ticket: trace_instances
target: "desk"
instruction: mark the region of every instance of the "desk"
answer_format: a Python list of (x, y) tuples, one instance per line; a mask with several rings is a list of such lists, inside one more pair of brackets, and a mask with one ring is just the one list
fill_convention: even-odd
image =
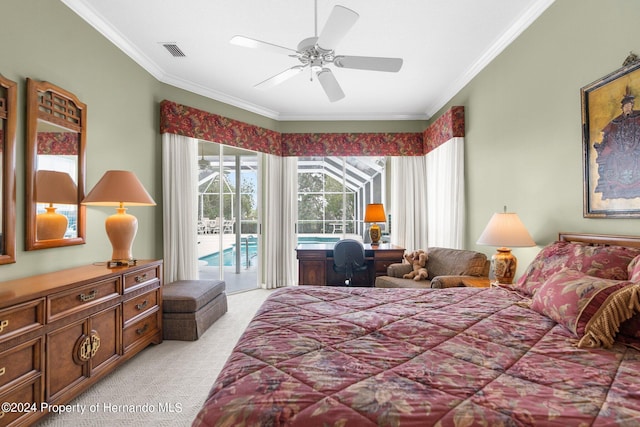
[[(296, 250), (299, 267), (299, 285), (316, 285), (323, 286), (330, 285), (339, 286), (344, 285), (345, 278), (344, 274), (336, 273), (333, 269), (333, 253), (334, 243), (309, 243), (305, 244), (299, 244)], [(402, 262), (405, 249), (401, 247), (389, 244), (381, 244), (377, 245), (365, 244), (365, 260), (368, 270), (354, 274), (352, 281), (353, 286), (374, 287), (376, 276), (385, 275), (390, 264)]]

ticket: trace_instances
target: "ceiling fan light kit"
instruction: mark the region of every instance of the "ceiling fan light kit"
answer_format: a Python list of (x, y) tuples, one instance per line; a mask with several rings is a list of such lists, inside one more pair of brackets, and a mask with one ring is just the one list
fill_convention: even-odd
[[(239, 35), (232, 37), (229, 43), (244, 47), (258, 49), (297, 58), (302, 65), (296, 65), (269, 78), (253, 86), (262, 89), (269, 89), (293, 77), (308, 68), (311, 73), (311, 81), (314, 73), (330, 102), (335, 102), (346, 97), (331, 69), (326, 67), (331, 64), (339, 68), (389, 72), (397, 72), (402, 68), (403, 59), (397, 58), (335, 55), (335, 48), (355, 23), (359, 17), (358, 13), (337, 4), (333, 9), (320, 35), (303, 39), (298, 45), (296, 50), (255, 39)], [(317, 27), (317, 3), (315, 18)]]

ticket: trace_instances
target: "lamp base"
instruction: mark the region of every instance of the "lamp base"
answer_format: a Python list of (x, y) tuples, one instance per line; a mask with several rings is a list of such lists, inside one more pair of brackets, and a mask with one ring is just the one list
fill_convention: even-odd
[(111, 263), (122, 263), (118, 265), (127, 265), (133, 260), (132, 251), (132, 247), (135, 236), (137, 232), (138, 225), (136, 217), (127, 213), (125, 208), (117, 208), (117, 213), (108, 217), (105, 222), (105, 228), (113, 249)]
[(514, 279), (517, 265), (517, 261), (516, 257), (512, 255), (510, 248), (502, 247), (497, 249), (497, 253), (492, 256), (491, 262), (495, 277), (499, 284), (512, 284)]
[(377, 223), (373, 223), (370, 228), (369, 232), (371, 240), (371, 245), (375, 245), (379, 244), (381, 237), (381, 230)]
[(38, 214), (36, 218), (36, 240), (42, 240), (63, 239), (68, 225), (68, 220), (66, 216), (56, 212), (56, 208), (54, 207), (48, 206), (45, 213)]

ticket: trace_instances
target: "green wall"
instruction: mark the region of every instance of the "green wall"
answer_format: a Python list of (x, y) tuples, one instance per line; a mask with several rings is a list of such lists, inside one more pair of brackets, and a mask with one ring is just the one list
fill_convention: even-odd
[[(637, 24), (640, 4), (637, 0), (558, 0), (525, 32), (451, 101), (442, 111), (453, 105), (464, 105), (466, 109), (467, 246), (491, 254), (494, 248), (478, 247), (475, 242), (493, 212), (500, 211), (505, 204), (518, 213), (538, 243), (543, 245), (553, 240), (559, 230), (574, 231), (640, 234), (640, 220), (620, 219), (583, 219), (582, 214), (582, 161), (579, 88), (618, 68), (631, 49), (640, 54), (640, 28)], [(26, 252), (24, 248), (25, 81), (26, 77), (49, 81), (74, 93), (88, 105), (87, 192), (108, 169), (134, 170), (159, 206), (137, 207), (128, 210), (139, 218), (139, 232), (133, 247), (136, 258), (162, 258), (162, 219), (161, 148), (158, 130), (158, 102), (166, 99), (282, 132), (324, 131), (331, 132), (381, 132), (422, 131), (424, 122), (279, 122), (160, 83), (60, 2), (48, 0), (3, 0), (0, 6), (0, 74), (19, 83), (19, 99), (17, 165), (17, 263), (0, 266), (0, 281), (110, 259), (111, 247), (104, 231), (104, 219), (113, 212), (111, 208), (87, 207), (87, 244), (79, 246)], [(533, 257), (539, 248), (515, 249), (522, 269)]]
[(449, 105), (465, 105), (466, 133), (467, 247), (491, 254), (495, 249), (474, 244), (492, 215), (507, 205), (509, 211), (517, 212), (539, 246), (535, 248), (516, 248), (513, 253), (519, 258), (519, 273), (526, 267), (541, 247), (554, 240), (561, 231), (640, 235), (640, 219), (583, 219), (583, 179), (580, 89), (621, 67), (630, 50), (640, 54), (640, 2), (636, 0), (558, 0), (474, 79), (452, 99)]

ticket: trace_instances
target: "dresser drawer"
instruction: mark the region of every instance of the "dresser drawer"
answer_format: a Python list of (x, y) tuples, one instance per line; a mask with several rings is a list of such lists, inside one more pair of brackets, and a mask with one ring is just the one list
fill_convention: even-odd
[(119, 298), (121, 291), (121, 281), (119, 277), (112, 278), (78, 287), (68, 291), (54, 294), (48, 297), (47, 302), (47, 320), (51, 322), (57, 319), (79, 311), (85, 310), (102, 303), (110, 300)]
[(154, 266), (149, 268), (139, 270), (135, 272), (127, 273), (124, 276), (124, 284), (125, 292), (129, 291), (135, 288), (149, 284), (150, 282), (159, 278), (159, 266)]
[(0, 343), (12, 338), (43, 327), (44, 323), (44, 299), (40, 299), (17, 305), (1, 310), (0, 311)]
[(25, 343), (10, 349), (0, 354), (0, 392), (2, 392), (6, 385), (27, 377), (30, 374), (41, 372), (42, 368), (42, 337), (35, 340)]
[(123, 317), (124, 324), (139, 316), (143, 316), (153, 309), (157, 307), (159, 288), (155, 288), (148, 292), (132, 298), (124, 302), (123, 307), (124, 316)]
[(6, 393), (0, 395), (0, 402), (8, 404), (7, 411), (0, 410), (0, 425), (5, 426), (12, 425), (12, 423), (17, 421), (16, 425), (32, 425), (27, 419), (38, 418), (41, 403), (42, 377), (39, 377)]
[(123, 338), (123, 345), (125, 353), (139, 341), (143, 341), (147, 338), (159, 332), (159, 326), (161, 322), (160, 316), (163, 315), (159, 309), (156, 309), (146, 316), (132, 323), (124, 329)]

